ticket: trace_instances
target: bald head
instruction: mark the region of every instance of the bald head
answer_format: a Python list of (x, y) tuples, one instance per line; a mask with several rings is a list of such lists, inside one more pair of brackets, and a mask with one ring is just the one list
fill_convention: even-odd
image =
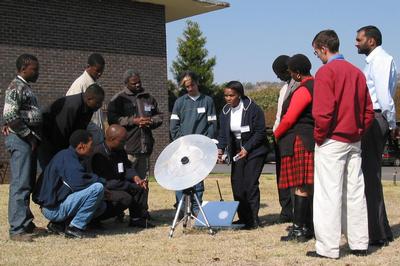
[(108, 127), (106, 131), (106, 139), (110, 138), (114, 138), (120, 135), (122, 135), (126, 134), (126, 129), (120, 125), (114, 124)]
[(126, 137), (126, 133), (127, 133), (125, 128), (119, 125), (115, 124), (108, 126), (105, 136), (107, 146), (112, 150), (114, 150), (123, 149), (123, 148), (125, 144)]

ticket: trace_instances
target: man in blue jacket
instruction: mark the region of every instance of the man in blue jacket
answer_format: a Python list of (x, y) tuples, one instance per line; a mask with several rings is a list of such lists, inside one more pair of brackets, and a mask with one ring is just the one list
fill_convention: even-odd
[(103, 184), (104, 180), (92, 173), (88, 173), (81, 163), (83, 159), (91, 154), (93, 140), (91, 134), (85, 130), (76, 130), (70, 137), (70, 147), (57, 153), (47, 166), (43, 176), (37, 201), (41, 208), (43, 214), (50, 222), (47, 229), (56, 233), (62, 233), (62, 226), (67, 220), (70, 221), (64, 233), (66, 237), (77, 238), (83, 238), (92, 236), (85, 231), (87, 224), (91, 221), (93, 217), (100, 215), (105, 209), (105, 204), (103, 200), (104, 190)]

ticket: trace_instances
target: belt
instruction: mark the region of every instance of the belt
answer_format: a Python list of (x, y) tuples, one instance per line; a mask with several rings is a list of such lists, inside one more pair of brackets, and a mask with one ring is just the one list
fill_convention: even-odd
[(380, 109), (374, 109), (374, 112), (377, 113), (382, 113), (382, 110)]

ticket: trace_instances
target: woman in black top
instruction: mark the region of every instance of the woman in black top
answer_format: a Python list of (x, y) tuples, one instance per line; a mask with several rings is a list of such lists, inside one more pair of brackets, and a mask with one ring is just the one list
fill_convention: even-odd
[(219, 121), (220, 125), (220, 129), (218, 139), (218, 154), (219, 162), (223, 162), (223, 155), (225, 150), (230, 161), (232, 161), (231, 176), (231, 182), (234, 199), (239, 202), (238, 212), (239, 220), (237, 223), (245, 224), (245, 229), (253, 229), (259, 227), (259, 221), (258, 214), (260, 203), (259, 178), (264, 164), (264, 160), (267, 153), (265, 123), (264, 114), (260, 107), (244, 94), (243, 85), (237, 81), (230, 81), (224, 90), (224, 96), (226, 103), (222, 110)]

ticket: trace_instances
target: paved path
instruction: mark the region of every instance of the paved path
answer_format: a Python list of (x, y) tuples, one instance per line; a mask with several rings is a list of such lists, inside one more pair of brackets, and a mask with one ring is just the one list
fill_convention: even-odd
[[(399, 185), (400, 183), (400, 167), (391, 167), (386, 166), (382, 167), (382, 178), (385, 180), (393, 180), (394, 175), (395, 175)], [(220, 173), (229, 174), (230, 172), (230, 166), (218, 164), (214, 167), (212, 173)], [(265, 164), (262, 173), (265, 174), (275, 174), (275, 164)]]

